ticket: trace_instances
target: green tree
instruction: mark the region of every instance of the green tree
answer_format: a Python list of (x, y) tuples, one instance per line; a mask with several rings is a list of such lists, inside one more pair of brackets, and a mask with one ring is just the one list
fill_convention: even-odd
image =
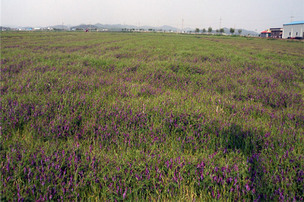
[(206, 29), (204, 27), (202, 31), (203, 31), (204, 34), (206, 31)]
[(212, 27), (209, 27), (208, 30), (209, 33), (213, 32), (212, 31)]
[(242, 32), (242, 29), (240, 29), (238, 30), (239, 36)]
[(230, 28), (230, 33), (233, 34), (234, 34), (235, 30), (234, 28)]
[(195, 30), (195, 33), (199, 33), (200, 31), (199, 27), (198, 29), (197, 27)]
[(225, 31), (222, 27), (220, 30), (220, 33), (224, 33)]

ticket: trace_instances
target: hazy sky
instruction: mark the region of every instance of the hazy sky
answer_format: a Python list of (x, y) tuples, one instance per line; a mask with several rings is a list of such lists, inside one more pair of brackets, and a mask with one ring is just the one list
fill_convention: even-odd
[(45, 26), (62, 24), (69, 25), (77, 25), (82, 23), (91, 24), (99, 23), (104, 24), (150, 25), (152, 26), (169, 25), (180, 28), (182, 27), (182, 19), (184, 19), (184, 27), (199, 28), (207, 28), (210, 26), (214, 29), (218, 29), (220, 25), (220, 17), (222, 27), (229, 27), (241, 28), (259, 31), (271, 27), (282, 27), (282, 24), (287, 23), (291, 21), (291, 15), (293, 21), (304, 20), (304, 0), (1, 0), (1, 26)]

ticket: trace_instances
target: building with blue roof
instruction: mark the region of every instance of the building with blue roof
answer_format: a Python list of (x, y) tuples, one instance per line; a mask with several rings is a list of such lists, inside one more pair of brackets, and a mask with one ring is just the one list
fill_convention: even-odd
[(295, 21), (290, 23), (284, 24), (283, 25), (283, 33), (282, 38), (288, 39), (289, 38), (294, 39), (292, 38), (299, 39), (303, 39), (304, 37), (304, 21)]

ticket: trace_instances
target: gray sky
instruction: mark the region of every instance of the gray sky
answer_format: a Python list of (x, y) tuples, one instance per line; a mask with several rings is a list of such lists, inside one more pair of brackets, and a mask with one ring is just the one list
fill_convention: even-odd
[(105, 24), (149, 25), (154, 26), (169, 25), (180, 28), (182, 27), (182, 19), (184, 19), (184, 27), (199, 28), (207, 28), (210, 26), (214, 29), (218, 29), (220, 25), (220, 17), (222, 27), (233, 27), (259, 31), (271, 27), (282, 27), (282, 24), (290, 22), (293, 15), (293, 21), (304, 20), (304, 0), (1, 0), (1, 26), (46, 26), (62, 24), (69, 25), (78, 25), (82, 23), (91, 24), (99, 23)]

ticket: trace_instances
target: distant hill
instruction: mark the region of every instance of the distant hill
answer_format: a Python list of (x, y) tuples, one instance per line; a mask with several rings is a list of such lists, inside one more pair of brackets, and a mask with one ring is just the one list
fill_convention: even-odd
[[(51, 26), (45, 27), (41, 27), (41, 29), (45, 29), (52, 28), (55, 30), (84, 30), (88, 29), (97, 30), (101, 30), (105, 29), (109, 31), (120, 31), (128, 29), (141, 30), (165, 31), (171, 31), (175, 32), (180, 31), (182, 29), (167, 25), (159, 26), (137, 26), (133, 25), (111, 24), (104, 24), (98, 23), (93, 25), (89, 24), (81, 24), (76, 26), (58, 25)], [(240, 30), (242, 30), (241, 35), (246, 35), (257, 36), (260, 34), (254, 31), (243, 29)], [(195, 30), (196, 29), (192, 28), (187, 27), (182, 30), (185, 32), (194, 32)], [(25, 30), (31, 30), (34, 28), (28, 27), (17, 27), (18, 29)], [(225, 34), (230, 34), (230, 28), (224, 28)], [(2, 27), (1, 30), (9, 30), (13, 28), (7, 27)], [(238, 31), (239, 29), (235, 29), (235, 31), (234, 35), (239, 35)], [(215, 34), (217, 33), (216, 30), (213, 30), (212, 33)], [(200, 28), (200, 32), (202, 32), (203, 28)], [(206, 30), (209, 28), (205, 28)]]
[(159, 28), (166, 31), (171, 31), (169, 30), (174, 31), (178, 30), (178, 28), (167, 25), (164, 25), (160, 27)]
[(50, 28), (57, 29), (69, 30), (70, 29), (69, 26), (63, 25), (56, 25), (52, 26), (49, 26)]
[(121, 31), (123, 29), (134, 29), (138, 30), (142, 29), (143, 30), (147, 30), (151, 29), (157, 31), (161, 30), (166, 31), (174, 31), (179, 30), (176, 28), (171, 26), (165, 25), (159, 27), (151, 26), (140, 26), (130, 25), (112, 24), (101, 24), (99, 23), (94, 25), (97, 26), (99, 28), (107, 29), (111, 31)]
[(73, 30), (84, 30), (88, 29), (95, 30), (99, 28), (99, 27), (95, 25), (86, 24), (82, 24), (80, 25), (71, 27), (70, 29)]

